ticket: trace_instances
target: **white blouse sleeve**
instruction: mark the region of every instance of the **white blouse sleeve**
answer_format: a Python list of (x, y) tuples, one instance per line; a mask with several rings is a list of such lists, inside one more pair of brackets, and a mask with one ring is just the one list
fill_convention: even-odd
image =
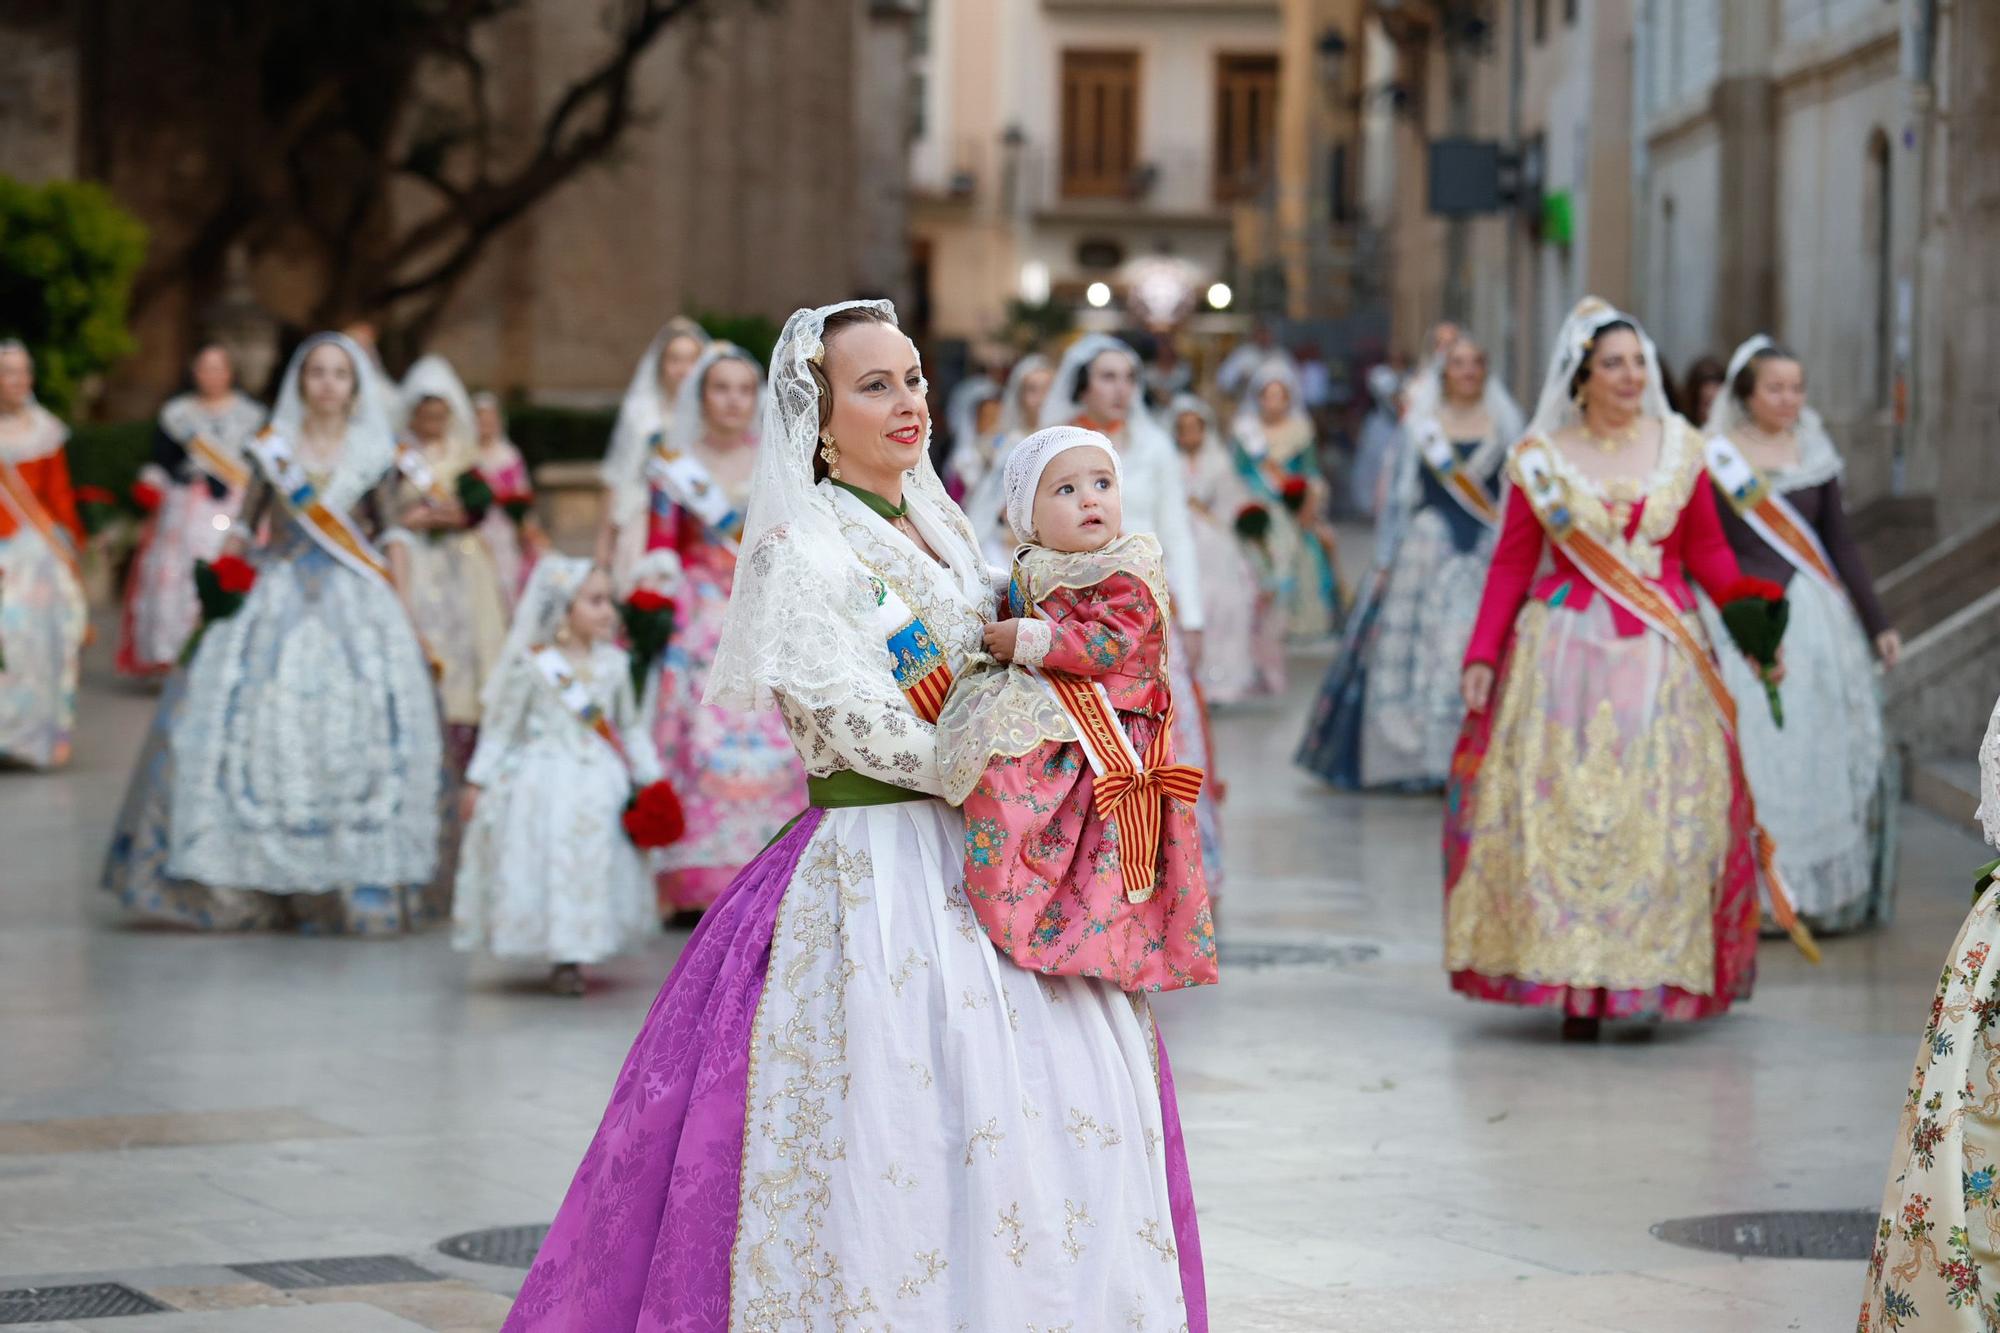
[(849, 769), (925, 795), (942, 795), (942, 785), (934, 727), (910, 713), (863, 700), (848, 706), (808, 710), (781, 694), (778, 705), (807, 772), (821, 777), (841, 769)]
[(465, 781), (470, 785), (482, 787), (489, 785), (498, 774), (508, 751), (524, 739), (537, 685), (530, 662), (519, 658), (502, 664), (499, 669), (507, 673), (493, 705), (484, 710), (477, 744), (465, 772)]

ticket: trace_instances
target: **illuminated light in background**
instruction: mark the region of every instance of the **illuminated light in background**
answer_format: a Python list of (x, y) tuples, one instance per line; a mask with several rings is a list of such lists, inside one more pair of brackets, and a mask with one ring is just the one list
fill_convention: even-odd
[(1025, 303), (1032, 306), (1044, 305), (1048, 300), (1050, 293), (1050, 272), (1047, 264), (1039, 260), (1029, 260), (1021, 266), (1019, 277), (1019, 297)]
[(1210, 285), (1206, 293), (1206, 299), (1211, 308), (1218, 310), (1227, 310), (1233, 301), (1233, 291), (1227, 283), (1218, 281)]
[(227, 531), (231, 524), (230, 518), (223, 514), (217, 514), (212, 517), (211, 522), (213, 528), (218, 531)]
[(1112, 298), (1112, 293), (1109, 285), (1101, 281), (1096, 281), (1089, 284), (1086, 290), (1086, 300), (1091, 307), (1100, 309), (1109, 306)]

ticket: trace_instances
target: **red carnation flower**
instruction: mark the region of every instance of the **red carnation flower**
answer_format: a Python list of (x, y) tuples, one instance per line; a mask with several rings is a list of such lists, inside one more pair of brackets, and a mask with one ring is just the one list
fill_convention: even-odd
[(1754, 576), (1744, 575), (1734, 580), (1726, 587), (1720, 600), (1725, 603), (1746, 599), (1770, 601), (1782, 600), (1785, 596), (1784, 588), (1772, 581)]
[(256, 570), (250, 563), (238, 556), (226, 555), (213, 562), (211, 566), (217, 582), (224, 592), (240, 596), (250, 591), (256, 581)]
[(676, 792), (667, 781), (657, 781), (638, 790), (628, 802), (621, 819), (624, 829), (635, 847), (649, 849), (667, 846), (679, 840), (685, 832), (684, 814)]
[(112, 491), (104, 487), (95, 485), (83, 485), (76, 488), (75, 495), (78, 502), (114, 507), (118, 504), (118, 498)]
[(156, 511), (164, 497), (162, 490), (152, 483), (141, 481), (135, 483), (131, 488), (132, 499), (139, 507), (148, 512)]
[(1282, 482), (1281, 493), (1285, 499), (1304, 498), (1308, 489), (1308, 483), (1303, 477), (1289, 476)]
[(650, 589), (641, 588), (634, 591), (628, 600), (628, 604), (633, 610), (644, 613), (652, 613), (672, 609), (673, 604), (672, 599)]

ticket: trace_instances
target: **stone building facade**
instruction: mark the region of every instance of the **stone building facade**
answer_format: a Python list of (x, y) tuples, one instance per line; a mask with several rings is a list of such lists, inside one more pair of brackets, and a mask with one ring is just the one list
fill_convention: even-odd
[[(865, 294), (907, 298), (907, 147), (913, 120), (911, 54), (914, 0), (717, 0), (705, 22), (674, 24), (640, 60), (634, 98), (640, 114), (605, 161), (587, 168), (499, 235), (464, 281), (431, 341), (471, 383), (551, 401), (602, 402), (616, 396), (649, 337), (668, 316), (689, 310), (782, 317), (796, 306)], [(141, 11), (105, 27), (102, 5), (26, 0), (0, 13), (0, 170), (32, 181), (73, 175), (101, 180), (150, 227), (159, 254), (184, 241), (177, 203), (206, 184), (203, 144), (161, 142), (119, 88), (104, 88), (103, 69), (147, 38)], [(605, 39), (597, 6), (530, 0), (493, 20), (479, 35), (503, 135), (525, 145), (573, 78), (600, 57)], [(118, 417), (146, 413), (175, 382), (213, 294), (169, 288), (136, 314), (140, 351), (114, 374), (98, 411)], [(298, 330), (315, 290), (277, 237), (248, 256), (254, 298), (278, 321)], [(427, 201), (413, 191), (392, 201), (397, 210), (421, 208)], [(198, 68), (146, 77), (205, 77)]]

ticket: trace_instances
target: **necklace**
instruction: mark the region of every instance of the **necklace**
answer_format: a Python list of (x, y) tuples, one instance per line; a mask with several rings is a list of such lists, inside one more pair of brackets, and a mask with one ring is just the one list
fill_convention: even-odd
[(1581, 423), (1586, 440), (1601, 453), (1610, 454), (1619, 452), (1638, 438), (1640, 419), (1636, 416), (1622, 429), (1607, 435), (1598, 433), (1589, 423), (1586, 416)]

